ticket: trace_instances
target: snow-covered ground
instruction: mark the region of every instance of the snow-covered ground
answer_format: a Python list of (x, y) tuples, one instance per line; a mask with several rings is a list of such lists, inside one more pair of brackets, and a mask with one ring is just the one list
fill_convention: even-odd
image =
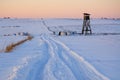
[[(59, 39), (57, 40), (59, 40), (65, 44), (71, 49), (77, 53), (84, 58), (91, 64), (100, 72), (106, 76), (110, 78), (108, 79), (115, 80), (119, 80), (120, 78), (119, 73), (120, 75), (119, 69), (120, 71), (120, 35), (116, 35), (112, 36), (111, 35), (107, 36), (73, 36), (63, 37), (59, 37)], [(68, 43), (69, 42), (71, 43)]]
[[(0, 19), (0, 37), (7, 37), (5, 38), (0, 38), (0, 44), (5, 42), (3, 41), (10, 41), (7, 39), (11, 36), (3, 36), (7, 34), (12, 34), (22, 32), (27, 32), (34, 36), (34, 38), (30, 41), (28, 41), (23, 44), (18, 46), (11, 52), (7, 54), (4, 54), (0, 53), (0, 80), (119, 80), (120, 78), (119, 76), (120, 72), (119, 73), (120, 67), (120, 35), (90, 35), (84, 36), (86, 35), (81, 35), (61, 36), (53, 35), (51, 31), (58, 31), (62, 30), (69, 31), (74, 31), (81, 32), (82, 24), (82, 20), (80, 19)], [(91, 22), (91, 26), (94, 34), (95, 33), (120, 33), (120, 20), (108, 20), (92, 19)], [(15, 36), (14, 40), (18, 40), (21, 36)], [(4, 46), (0, 46), (1, 49)]]

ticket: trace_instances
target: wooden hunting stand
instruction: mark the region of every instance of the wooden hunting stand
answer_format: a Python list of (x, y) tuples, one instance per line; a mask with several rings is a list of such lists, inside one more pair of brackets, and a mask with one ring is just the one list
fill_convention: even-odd
[(82, 30), (82, 34), (92, 34), (92, 31), (90, 25), (90, 14), (86, 13), (84, 13), (84, 17)]

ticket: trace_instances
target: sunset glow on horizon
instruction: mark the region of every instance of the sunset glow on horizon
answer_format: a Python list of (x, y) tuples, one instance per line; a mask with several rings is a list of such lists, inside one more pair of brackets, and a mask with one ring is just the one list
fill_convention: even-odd
[(80, 18), (84, 15), (81, 13), (87, 12), (93, 15), (91, 16), (94, 18), (108, 17), (111, 18), (120, 18), (120, 8), (119, 3), (120, 5), (120, 0), (0, 0), (0, 17), (4, 17), (9, 16), (9, 17), (26, 18), (42, 18), (40, 17), (47, 18)]

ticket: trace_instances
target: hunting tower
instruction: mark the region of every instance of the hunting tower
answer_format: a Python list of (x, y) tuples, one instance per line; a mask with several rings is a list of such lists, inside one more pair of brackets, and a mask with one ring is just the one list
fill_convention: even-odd
[(90, 14), (86, 13), (84, 13), (84, 17), (82, 30), (82, 34), (92, 34), (92, 31), (90, 25)]

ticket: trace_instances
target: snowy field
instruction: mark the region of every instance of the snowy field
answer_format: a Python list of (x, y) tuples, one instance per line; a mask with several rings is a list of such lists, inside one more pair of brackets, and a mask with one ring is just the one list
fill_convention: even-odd
[[(92, 19), (91, 22), (92, 32), (96, 34), (100, 33), (100, 35), (75, 35), (63, 36), (53, 35), (52, 31), (76, 31), (77, 33), (81, 33), (82, 25), (82, 19), (50, 19), (2, 19), (1, 17), (0, 22), (0, 49), (3, 49), (6, 44), (22, 39), (25, 36), (13, 36), (14, 33), (25, 32), (27, 32), (31, 34), (34, 38), (31, 40), (26, 42), (21, 45), (17, 46), (12, 52), (7, 53), (1, 52), (0, 55), (0, 80), (120, 80), (120, 44), (120, 20), (116, 20), (108, 19), (110, 20), (98, 19)], [(106, 35), (101, 34), (102, 33), (111, 33)], [(5, 36), (9, 34), (11, 36)]]

